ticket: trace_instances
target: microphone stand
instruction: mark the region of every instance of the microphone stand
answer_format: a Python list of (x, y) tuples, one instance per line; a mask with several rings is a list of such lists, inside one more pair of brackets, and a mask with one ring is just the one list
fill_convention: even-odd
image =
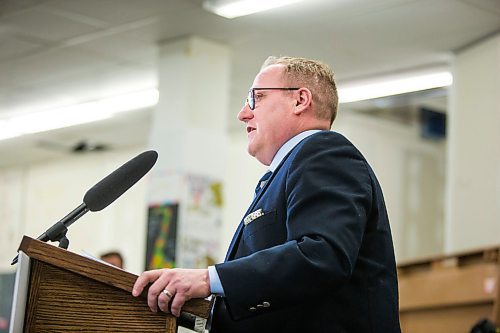
[[(68, 214), (38, 237), (37, 239), (45, 242), (49, 241), (54, 242), (59, 242), (59, 247), (67, 249), (69, 245), (69, 240), (66, 236), (67, 231), (69, 226), (82, 216), (89, 211), (89, 210), (85, 203), (83, 203)], [(17, 264), (18, 259), (18, 254), (11, 263), (11, 265)]]

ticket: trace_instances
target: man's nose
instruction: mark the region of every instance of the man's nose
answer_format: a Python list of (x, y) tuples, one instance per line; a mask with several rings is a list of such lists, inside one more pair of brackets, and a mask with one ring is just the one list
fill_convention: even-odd
[(245, 104), (242, 108), (238, 114), (238, 118), (240, 121), (245, 122), (252, 118), (253, 118), (253, 113), (250, 109), (248, 103), (245, 103)]

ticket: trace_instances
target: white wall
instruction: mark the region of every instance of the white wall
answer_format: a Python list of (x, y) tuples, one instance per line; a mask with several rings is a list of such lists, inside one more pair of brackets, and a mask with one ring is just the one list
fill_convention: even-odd
[(404, 125), (370, 116), (356, 114), (341, 108), (339, 117), (334, 124), (333, 129), (343, 134), (354, 143), (366, 158), (374, 170), (382, 187), (389, 216), (397, 260), (402, 260), (439, 253), (443, 251), (444, 199), (445, 143), (425, 140), (420, 137), (418, 126)]

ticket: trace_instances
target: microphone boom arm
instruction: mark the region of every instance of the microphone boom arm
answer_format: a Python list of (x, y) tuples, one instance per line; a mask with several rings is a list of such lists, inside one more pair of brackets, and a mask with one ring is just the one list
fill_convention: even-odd
[(83, 203), (68, 214), (42, 234), (37, 239), (45, 242), (50, 241), (60, 241), (61, 237), (65, 236), (69, 226), (82, 216), (89, 211), (85, 203)]
[[(63, 218), (48, 229), (36, 239), (45, 242), (50, 241), (55, 242), (55, 241), (59, 242), (59, 247), (67, 249), (69, 245), (69, 241), (66, 235), (69, 226), (82, 216), (89, 211), (89, 210), (85, 203), (83, 203), (76, 208)], [(13, 260), (11, 264), (12, 265), (16, 264), (18, 260), (18, 254)]]

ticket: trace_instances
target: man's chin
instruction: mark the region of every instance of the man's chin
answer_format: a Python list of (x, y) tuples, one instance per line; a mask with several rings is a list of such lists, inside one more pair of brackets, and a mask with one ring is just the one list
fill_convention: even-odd
[(253, 149), (252, 148), (250, 144), (250, 142), (247, 147), (247, 150), (248, 154), (252, 156), (253, 157), (255, 157), (256, 153), (257, 152)]

